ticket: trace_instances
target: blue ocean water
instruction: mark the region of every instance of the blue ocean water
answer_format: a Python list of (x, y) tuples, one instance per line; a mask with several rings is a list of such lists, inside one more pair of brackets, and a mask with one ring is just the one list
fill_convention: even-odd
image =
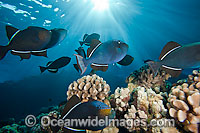
[[(118, 67), (114, 65), (110, 65), (107, 72), (97, 72), (98, 75), (104, 78), (111, 87), (112, 92), (117, 86), (126, 87), (125, 79), (130, 73), (144, 65), (143, 60), (150, 59), (156, 60), (165, 44), (170, 41), (175, 41), (182, 45), (200, 41), (200, 0), (156, 0), (102, 0), (102, 2), (95, 4), (95, 0), (16, 0), (0, 0), (0, 45), (7, 45), (8, 41), (6, 36), (5, 25), (10, 24), (20, 29), (24, 29), (29, 26), (36, 26), (43, 27), (47, 29), (60, 28), (64, 28), (68, 30), (68, 34), (66, 38), (60, 45), (48, 50), (48, 58), (32, 56), (31, 59), (20, 61), (20, 58), (9, 53), (4, 59), (0, 61), (0, 105), (1, 109), (0, 118), (5, 119), (12, 117), (18, 118), (22, 118), (29, 114), (37, 114), (41, 108), (46, 106), (55, 105), (66, 99), (66, 92), (69, 84), (82, 76), (73, 68), (73, 64), (76, 63), (74, 50), (79, 47), (79, 40), (82, 40), (84, 33), (100, 33), (102, 42), (113, 39), (118, 39), (124, 41), (129, 45), (129, 49), (128, 53), (134, 57), (134, 62), (129, 66)], [(41, 74), (38, 66), (45, 65), (49, 61), (54, 60), (63, 56), (73, 57), (71, 63), (54, 74), (46, 72)], [(89, 74), (91, 69), (86, 71), (85, 75)], [(101, 5), (103, 2), (108, 2), (107, 5)]]

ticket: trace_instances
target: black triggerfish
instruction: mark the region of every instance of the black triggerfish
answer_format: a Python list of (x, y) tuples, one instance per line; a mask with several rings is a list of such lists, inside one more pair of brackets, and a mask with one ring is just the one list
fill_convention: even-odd
[(77, 54), (75, 54), (77, 60), (77, 64), (82, 73), (80, 74), (83, 74), (86, 70), (88, 65), (91, 64), (91, 68), (95, 70), (100, 70), (105, 72), (108, 68), (108, 64), (111, 64), (116, 63), (122, 60), (122, 59), (126, 59), (125, 57), (127, 56), (128, 46), (127, 44), (119, 40), (113, 40), (102, 43), (98, 40), (93, 39), (91, 44), (87, 51), (87, 55), (88, 59), (86, 59), (81, 56)]
[(146, 62), (150, 67), (154, 73), (154, 75), (156, 75), (158, 71), (159, 68), (163, 69), (173, 77), (176, 77), (180, 75), (182, 70), (186, 68), (192, 68), (199, 67), (200, 65), (200, 42), (188, 44), (183, 46), (175, 42), (171, 41), (166, 44), (161, 53), (159, 59), (161, 61), (156, 62), (152, 61), (148, 61)]
[[(71, 120), (70, 125), (66, 126), (64, 126), (65, 130), (69, 132), (70, 131), (79, 132), (77, 131), (83, 132), (87, 130), (96, 131), (101, 130), (108, 126), (110, 124), (107, 120), (107, 123), (106, 120), (114, 119), (115, 115), (115, 111), (111, 109), (112, 108), (102, 102), (93, 100), (94, 101), (90, 100), (87, 102), (81, 102), (81, 101), (75, 94), (67, 103), (61, 115), (62, 119), (65, 120)], [(104, 120), (105, 123), (98, 125), (99, 124), (98, 121), (97, 121), (96, 125), (92, 125), (91, 121), (94, 120)], [(79, 121), (79, 123), (77, 122), (72, 123), (74, 120), (77, 121), (75, 120)], [(83, 121), (88, 123), (85, 123), (83, 124)], [(88, 121), (86, 120), (92, 120), (90, 121), (86, 122)], [(82, 122), (80, 122), (81, 120)]]
[(80, 45), (82, 46), (84, 44), (88, 46), (90, 46), (91, 43), (93, 39), (99, 40), (100, 39), (100, 35), (96, 33), (93, 33), (89, 35), (87, 34), (85, 34), (83, 38), (83, 41), (79, 41)]
[(31, 56), (32, 55), (39, 56), (43, 56), (47, 57), (47, 49), (55, 46), (61, 42), (62, 41), (63, 41), (67, 34), (67, 30), (63, 29), (57, 29), (57, 28), (50, 30), (45, 29), (45, 28), (33, 26), (29, 26), (29, 27), (23, 30), (20, 30), (11, 26), (7, 25), (6, 26), (6, 30), (9, 41), (7, 46), (0, 46), (0, 60), (4, 58), (8, 51), (13, 50), (10, 52), (14, 55), (17, 55), (21, 57), (21, 60), (25, 59), (29, 59)]
[(58, 72), (58, 69), (63, 67), (69, 64), (71, 60), (71, 58), (67, 57), (62, 57), (58, 59), (57, 60), (48, 62), (46, 66), (46, 67), (39, 66), (40, 68), (41, 73), (42, 73), (46, 70), (48, 70), (50, 72), (54, 73)]

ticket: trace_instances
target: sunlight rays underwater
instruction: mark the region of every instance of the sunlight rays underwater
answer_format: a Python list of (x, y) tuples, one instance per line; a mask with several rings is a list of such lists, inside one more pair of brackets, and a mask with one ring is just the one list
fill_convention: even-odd
[[(67, 0), (57, 1), (59, 0), (51, 1), (49, 0), (40, 2), (40, 5), (35, 4), (36, 0), (30, 4), (32, 0), (23, 2), (32, 7), (29, 12), (40, 12), (35, 16), (36, 20), (28, 20), (28, 18), (22, 16), (20, 19), (20, 14), (14, 14), (13, 17), (15, 21), (6, 21), (22, 29), (29, 25), (42, 26), (42, 20), (51, 20), (50, 24), (43, 26), (48, 29), (56, 27), (60, 27), (68, 29), (68, 35), (64, 42), (61, 43), (61, 45), (49, 50), (48, 53), (49, 58), (42, 58), (34, 57), (30, 60), (18, 63), (18, 58), (8, 55), (6, 60), (2, 60), (3, 70), (11, 70), (12, 73), (7, 73), (4, 71), (0, 71), (0, 74), (6, 75), (5, 78), (12, 80), (12, 74), (16, 74), (20, 79), (32, 75), (39, 75), (38, 66), (43, 64), (49, 60), (53, 60), (64, 55), (73, 57), (72, 63), (76, 62), (74, 57), (73, 59), (74, 50), (79, 46), (79, 42), (85, 33), (89, 33), (90, 34), (94, 32), (99, 33), (101, 36), (100, 40), (103, 42), (113, 39), (118, 39), (126, 42), (129, 46), (128, 54), (131, 54), (135, 59), (132, 65), (119, 69), (117, 74), (121, 75), (125, 78), (129, 73), (138, 68), (143, 64), (143, 60), (150, 59), (156, 60), (163, 46), (169, 41), (176, 41), (181, 44), (185, 44), (193, 42), (200, 41), (196, 38), (200, 38), (199, 24), (200, 20), (199, 16), (200, 12), (198, 8), (199, 3), (198, 0), (193, 0), (189, 2), (185, 0), (180, 1), (164, 0), (160, 1), (130, 0), (103, 0), (103, 6), (98, 6), (99, 0)], [(20, 7), (17, 3), (13, 3), (13, 1), (7, 1), (18, 8)], [(69, 67), (63, 70), (69, 71), (68, 70), (72, 71), (73, 67)], [(111, 67), (108, 69), (112, 69), (107, 73), (117, 71)], [(54, 12), (55, 8), (59, 8), (58, 12)], [(3, 22), (7, 20), (0, 19)], [(11, 68), (14, 64), (15, 68)], [(28, 76), (27, 72), (31, 73)], [(19, 23), (15, 23), (16, 20)]]

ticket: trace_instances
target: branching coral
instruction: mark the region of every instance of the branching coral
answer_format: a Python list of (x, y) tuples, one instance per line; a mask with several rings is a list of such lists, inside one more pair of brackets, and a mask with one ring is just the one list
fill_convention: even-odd
[[(133, 101), (129, 101), (130, 108), (129, 108), (127, 112), (124, 116), (127, 120), (130, 119), (145, 119), (146, 121), (150, 120), (154, 118), (162, 118), (166, 116), (167, 110), (164, 106), (162, 100), (163, 99), (161, 95), (160, 94), (156, 94), (152, 89), (146, 89), (143, 87), (139, 87), (135, 89), (135, 93), (134, 91), (131, 96)], [(135, 127), (133, 125), (131, 129), (129, 126), (129, 131), (139, 130), (142, 128), (145, 130), (147, 130), (147, 128), (143, 127)]]
[(168, 89), (166, 87), (166, 83), (165, 81), (169, 79), (171, 76), (164, 71), (162, 70), (161, 69), (155, 77), (151, 69), (146, 65), (144, 66), (138, 70), (137, 70), (130, 74), (130, 75), (126, 80), (127, 83), (132, 83), (137, 86), (141, 86), (147, 88), (154, 88), (158, 90), (159, 92), (160, 88), (166, 90), (164, 89)]
[[(157, 118), (162, 118), (166, 116), (167, 111), (164, 106), (162, 101), (163, 97), (159, 94), (157, 94), (151, 89), (145, 89), (144, 87), (140, 87), (140, 86), (136, 88), (120, 88), (118, 87), (115, 91), (115, 92), (110, 101), (114, 101), (116, 103), (114, 104), (113, 104), (116, 110), (116, 117), (119, 119), (125, 118), (127, 121), (128, 122), (131, 118), (131, 120), (140, 119), (147, 121), (150, 119)], [(134, 125), (125, 126), (125, 128), (126, 128), (131, 132), (135, 130), (140, 130), (142, 129), (147, 130), (147, 127), (143, 127), (137, 126), (139, 127), (134, 127)]]
[(76, 81), (75, 81), (69, 85), (67, 93), (67, 99), (69, 100), (73, 95), (77, 95), (82, 100), (88, 100), (90, 98), (101, 101), (105, 100), (106, 97), (108, 97), (110, 90), (110, 86), (101, 78), (95, 74), (91, 76), (89, 75), (85, 76), (81, 78)]
[(118, 110), (122, 112), (127, 110), (128, 104), (129, 99), (130, 101), (130, 90), (127, 88), (119, 88), (119, 87), (115, 90), (114, 97), (116, 105), (116, 110)]
[(192, 75), (189, 75), (188, 78), (187, 83), (183, 83), (182, 85), (175, 86), (171, 88), (171, 93), (169, 94), (168, 103), (169, 112), (170, 116), (176, 119), (176, 121), (178, 124), (183, 126), (186, 131), (197, 132), (199, 131), (200, 115), (200, 74), (198, 71), (194, 70)]

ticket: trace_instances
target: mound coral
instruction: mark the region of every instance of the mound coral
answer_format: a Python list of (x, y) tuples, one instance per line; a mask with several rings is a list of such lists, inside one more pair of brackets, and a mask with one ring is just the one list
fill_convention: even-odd
[(155, 77), (152, 71), (149, 67), (150, 66), (146, 65), (142, 67), (138, 70), (137, 70), (130, 74), (130, 75), (126, 80), (126, 82), (130, 84), (135, 85), (135, 87), (142, 86), (140, 87), (150, 88), (148, 89), (153, 88), (155, 88), (155, 90), (158, 90), (159, 93), (160, 89), (163, 89), (164, 92), (167, 88), (166, 89), (167, 83), (165, 81), (169, 79), (171, 76), (164, 71), (162, 70), (161, 69)]
[(196, 132), (197, 133), (199, 131), (200, 115), (200, 72), (196, 70), (194, 70), (192, 75), (189, 75), (188, 78), (187, 82), (182, 84), (183, 85), (178, 85), (171, 88), (171, 92), (169, 95), (168, 101), (169, 103), (167, 105), (169, 109), (169, 112), (170, 116), (176, 119), (177, 124), (183, 126), (186, 131)]
[(110, 86), (100, 77), (95, 74), (91, 76), (89, 75), (85, 76), (81, 78), (76, 81), (75, 81), (69, 85), (67, 93), (67, 99), (69, 100), (73, 95), (77, 95), (81, 100), (89, 100), (89, 98), (91, 98), (95, 100), (104, 101), (106, 97), (108, 97), (110, 90)]

